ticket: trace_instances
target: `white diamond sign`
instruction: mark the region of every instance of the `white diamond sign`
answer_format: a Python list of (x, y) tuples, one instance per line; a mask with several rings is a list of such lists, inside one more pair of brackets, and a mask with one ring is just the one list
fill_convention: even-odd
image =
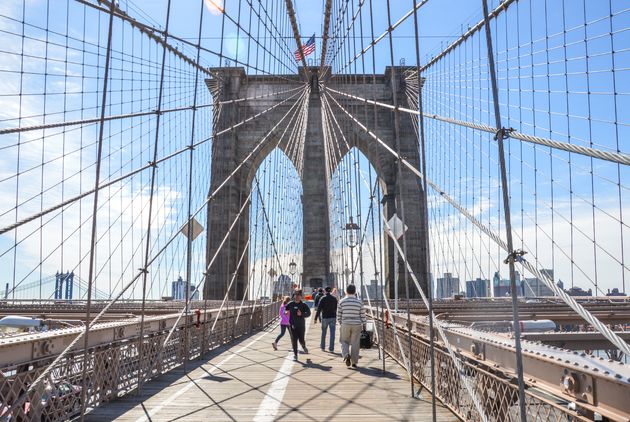
[[(203, 227), (195, 218), (192, 218), (192, 239), (193, 241), (202, 233), (204, 228)], [(188, 237), (188, 222), (187, 224), (183, 226), (180, 232), (185, 236)]]
[(408, 226), (404, 225), (401, 219), (395, 213), (388, 222), (388, 224), (390, 231), (397, 240), (408, 230)]

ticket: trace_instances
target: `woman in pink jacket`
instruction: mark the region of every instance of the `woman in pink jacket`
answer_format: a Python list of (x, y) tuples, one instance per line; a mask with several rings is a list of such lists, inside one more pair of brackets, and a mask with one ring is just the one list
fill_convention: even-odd
[(286, 331), (290, 325), (289, 318), (289, 314), (285, 311), (286, 306), (290, 301), (290, 296), (285, 296), (279, 312), (281, 332), (280, 333), (272, 344), (274, 350), (277, 350), (277, 344), (280, 339), (284, 336)]

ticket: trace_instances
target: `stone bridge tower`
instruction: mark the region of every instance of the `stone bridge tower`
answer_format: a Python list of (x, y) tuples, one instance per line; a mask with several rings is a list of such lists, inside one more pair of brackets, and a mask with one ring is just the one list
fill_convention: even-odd
[[(274, 109), (236, 129), (216, 137), (213, 143), (213, 154), (211, 166), (211, 192), (251, 153), (265, 136), (269, 134), (257, 151), (239, 170), (208, 204), (207, 239), (207, 261), (217, 254), (204, 288), (204, 297), (210, 299), (222, 299), (249, 234), (249, 206), (245, 206), (243, 214), (225, 246), (219, 250), (220, 245), (230, 225), (248, 197), (256, 171), (267, 155), (277, 146), (287, 153), (286, 139), (278, 144), (284, 126), (280, 125), (274, 130), (278, 121), (287, 113), (297, 97), (278, 105), (283, 100), (299, 91), (286, 92), (279, 95), (266, 95), (301, 87), (304, 82), (303, 68), (298, 75), (266, 76), (248, 76), (242, 67), (224, 67), (211, 69), (215, 77), (206, 81), (216, 103), (214, 119), (214, 131), (218, 132), (275, 105)], [(303, 151), (303, 274), (302, 283), (304, 287), (325, 285), (330, 278), (330, 237), (328, 191), (321, 109), (322, 97), (317, 79), (317, 68), (309, 68), (311, 89), (308, 105), (308, 118), (305, 143)], [(388, 219), (395, 213), (401, 198), (404, 202), (407, 233), (408, 258), (426, 292), (427, 283), (424, 279), (425, 251), (422, 186), (418, 178), (403, 166), (402, 178), (398, 177), (396, 158), (343, 113), (335, 104), (331, 104), (349, 145), (338, 145), (341, 156), (332, 157), (334, 167), (351, 148), (356, 147), (366, 156), (377, 172), (384, 196), (383, 201), (385, 215)], [(405, 72), (410, 68), (388, 67), (383, 75), (349, 76), (338, 75), (325, 81), (323, 85), (339, 91), (386, 103), (392, 104), (391, 72), (394, 72), (394, 81), (401, 106), (406, 97)], [(392, 110), (375, 106), (339, 95), (334, 95), (337, 101), (391, 147), (395, 149), (394, 114)], [(412, 114), (400, 113), (400, 137), (401, 155), (415, 167), (419, 169), (419, 148)], [(389, 294), (393, 297), (394, 244), (385, 236), (385, 280)], [(229, 298), (241, 298), (247, 285), (248, 261), (247, 254), (237, 272), (237, 279)], [(398, 265), (400, 281), (399, 286), (400, 297), (404, 297), (404, 265)], [(258, 97), (237, 103), (229, 100)], [(411, 286), (409, 290), (417, 296), (416, 288)], [(366, 274), (365, 278), (372, 278), (373, 274)]]

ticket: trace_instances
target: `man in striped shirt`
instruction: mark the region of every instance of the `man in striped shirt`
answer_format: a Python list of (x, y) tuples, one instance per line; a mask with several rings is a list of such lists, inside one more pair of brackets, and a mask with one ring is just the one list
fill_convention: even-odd
[(337, 313), (337, 317), (341, 327), (340, 333), (341, 349), (346, 366), (356, 368), (359, 359), (360, 337), (362, 330), (366, 323), (366, 315), (361, 300), (356, 297), (356, 286), (352, 284), (347, 286), (346, 291), (346, 295), (339, 303)]

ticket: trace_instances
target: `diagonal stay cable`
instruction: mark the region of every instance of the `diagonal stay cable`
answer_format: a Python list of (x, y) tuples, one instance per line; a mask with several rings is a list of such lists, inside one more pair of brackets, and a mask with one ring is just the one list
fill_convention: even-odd
[[(215, 103), (185, 106), (159, 110), (150, 110), (124, 114), (111, 115), (103, 117), (103, 121), (109, 121), (149, 116), (161, 114), (166, 114), (174, 112), (187, 111), (196, 110), (221, 105), (232, 104), (249, 101), (296, 91), (302, 88), (301, 86), (295, 88), (244, 98), (220, 101)], [(93, 124), (101, 122), (101, 117), (94, 117), (85, 119), (54, 122), (43, 124), (0, 129), (0, 135), (25, 132), (29, 131), (49, 129), (72, 126)], [(7, 145), (1, 148), (6, 149)]]
[[(441, 322), (432, 314), (428, 317), (434, 320), (434, 324), (447, 350), (468, 393), (472, 399), (478, 413), (480, 417), (484, 422), (488, 422), (489, 420), (483, 409), (482, 404), (469, 377), (464, 376), (465, 370), (462, 365), (460, 360), (456, 355), (445, 333)], [(384, 222), (387, 235), (391, 238), (401, 258), (405, 263), (407, 270), (420, 294), (427, 309), (429, 308), (429, 302), (423, 290), (420, 285), (418, 280), (405, 255), (403, 249), (400, 245), (397, 238), (393, 233), (384, 215), (382, 217)], [(434, 390), (432, 393), (435, 394)]]
[[(260, 185), (257, 177), (255, 174), (256, 188), (257, 192), (262, 208), (263, 215), (266, 225), (266, 226), (271, 238), (271, 244), (279, 266), (280, 272), (283, 274), (282, 265), (279, 259), (279, 254), (274, 240), (273, 231), (269, 222), (268, 214), (266, 208), (264, 199), (260, 190)], [(303, 107), (299, 118), (302, 119), (304, 118), (304, 114), (308, 112), (308, 108), (306, 107), (308, 95), (304, 97)], [(300, 142), (301, 144), (304, 143), (304, 138), (303, 134), (297, 134), (294, 138), (295, 143)], [(285, 131), (280, 138), (277, 145), (279, 145), (286, 132), (286, 127)], [(307, 93), (311, 90), (307, 88)], [(287, 124), (287, 129), (289, 126)], [(297, 124), (293, 127), (297, 126)]]
[(400, 19), (393, 24), (384, 32), (382, 34), (372, 41), (363, 49), (358, 53), (341, 69), (336, 73), (340, 74), (342, 73), (357, 60), (367, 52), (374, 47), (381, 41), (391, 32), (393, 31), (411, 16), (415, 13), (414, 12), (427, 3), (428, 3), (428, 0), (423, 0), (410, 10), (403, 15)]
[[(254, 154), (266, 141), (270, 136), (285, 119), (301, 103), (298, 99), (291, 107), (266, 134), (253, 149), (212, 193), (210, 193), (206, 199), (196, 211), (192, 214), (191, 218), (182, 225), (152, 258), (147, 261), (147, 267), (140, 269), (138, 273), (122, 288), (120, 292), (105, 305), (102, 309), (90, 322), (59, 354), (40, 374), (18, 398), (14, 403), (12, 407), (17, 408), (36, 387), (47, 377), (60, 361), (66, 357), (70, 350), (72, 350), (85, 335), (122, 296), (141, 276), (168, 247), (175, 239), (182, 229), (188, 224), (204, 209), (207, 204), (227, 183)], [(300, 99), (304, 99), (304, 91)]]
[(319, 73), (320, 75), (322, 72), (322, 70), (325, 64), (325, 60), (327, 51), (329, 26), (331, 14), (332, 0), (326, 0), (324, 11), (324, 23), (322, 35), (321, 58), (320, 62)]
[[(249, 204), (251, 200), (252, 193), (251, 191), (245, 200), (239, 211), (232, 222), (214, 254), (207, 265), (201, 281), (196, 286), (191, 295), (192, 296), (199, 291), (207, 279), (207, 275), (233, 230), (243, 214), (243, 212)], [(162, 351), (173, 334), (186, 310), (187, 306), (186, 304), (179, 313), (178, 318), (163, 342)], [(214, 330), (218, 318), (226, 302), (234, 277), (232, 277), (216, 317), (211, 328), (210, 333)], [(289, 122), (285, 128), (283, 134), (279, 138), (277, 144), (279, 144), (298, 111), (296, 108)], [(243, 253), (236, 268), (240, 267), (240, 263), (244, 256), (245, 251), (247, 251), (247, 246), (243, 248)], [(212, 194), (216, 194), (216, 191)], [(249, 244), (249, 239), (247, 243)]]
[[(582, 155), (600, 159), (624, 165), (630, 165), (630, 155), (619, 152), (612, 152), (590, 147), (586, 147), (574, 144), (526, 134), (511, 129), (504, 132), (508, 138), (512, 138), (531, 143)], [(496, 134), (496, 128), (482, 124), (463, 121), (442, 116), (436, 114), (422, 113), (423, 117), (445, 122), (490, 133)], [(343, 92), (327, 87), (327, 90), (365, 103), (420, 116), (420, 111), (402, 107), (394, 107), (393, 105), (371, 100)]]
[[(114, 16), (128, 23), (139, 30), (153, 40), (159, 44), (166, 44), (167, 49), (185, 62), (193, 66), (198, 68), (206, 74), (211, 75), (211, 70), (202, 66), (184, 54), (175, 47), (169, 43), (165, 43), (164, 38), (167, 35), (165, 31), (140, 22), (124, 12), (116, 9)], [(168, 37), (183, 44), (208, 53), (220, 58), (226, 57), (221, 53), (196, 44), (185, 38), (169, 33)], [(235, 63), (244, 66), (249, 69), (281, 79), (289, 83), (295, 83), (296, 81), (281, 75), (274, 75), (263, 69), (251, 65), (236, 58), (229, 58)], [(105, 7), (94, 3), (89, 0), (74, 0), (95, 9), (104, 12), (109, 12)], [(99, 0), (101, 3), (109, 5), (110, 0)]]
[[(112, 0), (98, 0), (99, 4), (98, 5), (87, 0), (75, 0), (80, 3), (102, 11), (112, 11), (113, 16), (126, 21), (157, 43), (162, 45), (167, 50), (181, 59), (185, 62), (205, 73), (210, 75), (210, 71), (188, 56), (174, 46), (167, 42), (167, 40), (157, 35), (155, 30), (149, 26), (140, 22), (121, 10), (117, 6), (118, 1)], [(166, 31), (158, 31), (161, 33), (166, 33)]]
[[(485, 18), (482, 18), (477, 24), (472, 27), (465, 33), (451, 44), (450, 44), (441, 52), (428, 61), (425, 65), (420, 68), (421, 73), (436, 63), (454, 49), (477, 32), (484, 27)], [(516, 0), (502, 0), (494, 10), (487, 15), (487, 20), (495, 19), (499, 14), (507, 9)]]
[[(331, 122), (333, 120), (347, 149), (349, 152), (350, 147), (342, 129), (325, 97), (322, 97), (323, 109), (323, 113), (325, 117), (324, 122), (326, 127), (332, 126)], [(370, 206), (366, 216), (365, 225), (359, 246), (361, 249), (367, 235), (367, 228), (368, 222), (373, 213), (374, 203), (373, 199), (370, 202)], [(376, 178), (372, 188), (361, 172), (361, 178), (370, 193), (370, 198), (373, 198), (379, 182)], [(396, 340), (401, 352), (401, 356), (406, 360), (406, 356), (402, 352), (402, 344), (395, 331)], [(352, 271), (354, 272), (361, 258), (358, 255), (355, 261), (351, 263)], [(370, 298), (368, 293), (368, 304), (370, 308), (370, 312), (373, 319), (375, 320)], [(334, 132), (334, 126), (333, 128), (333, 136), (337, 141), (333, 143), (338, 147), (336, 152), (340, 154), (336, 132)], [(377, 267), (375, 250), (372, 255), (373, 265)], [(369, 250), (372, 251), (369, 243), (366, 243)], [(387, 302), (385, 295), (384, 288), (383, 289), (383, 296)], [(386, 303), (386, 304), (390, 313), (389, 303)], [(333, 141), (328, 140), (329, 143)]]
[(303, 66), (304, 73), (307, 83), (309, 79), (306, 60), (304, 55), (303, 48), (299, 31), (299, 28), (292, 0), (285, 0), (286, 3), (287, 13), (289, 15), (290, 21), (294, 36), (294, 38), (298, 48)]
[[(351, 38), (354, 42), (354, 35), (350, 36), (350, 31), (354, 29), (354, 26), (357, 19), (361, 14), (362, 7), (365, 3), (365, 0), (359, 0), (358, 10), (353, 14), (350, 23), (347, 27), (344, 35), (339, 44), (339, 47), (335, 50), (333, 54), (329, 60), (330, 67), (325, 69), (325, 72), (329, 72), (332, 66), (342, 47), (345, 47), (346, 41), (347, 39), (348, 46)], [(324, 79), (327, 73), (325, 73), (320, 76), (320, 79)], [(344, 10), (344, 17), (346, 12), (348, 3), (346, 3), (346, 7)], [(334, 77), (338, 76), (342, 72), (339, 72), (334, 75)], [(354, 10), (354, 4), (353, 7)]]
[[(207, 265), (202, 280), (196, 286), (191, 295), (192, 296), (197, 293), (204, 284), (207, 279), (207, 275), (222, 249), (237, 223), (243, 214), (243, 212), (249, 204), (251, 200), (251, 192), (250, 192), (225, 234), (211, 259)], [(167, 343), (170, 339), (186, 310), (188, 305), (185, 305), (179, 312), (177, 318), (170, 331), (164, 340), (161, 348), (161, 352), (165, 348)], [(221, 312), (229, 294), (229, 286), (223, 298), (219, 311), (212, 326), (211, 333), (214, 329), (218, 316)]]
[(217, 132), (208, 138), (199, 141), (190, 146), (185, 147), (159, 159), (154, 162), (150, 162), (147, 164), (126, 174), (111, 180), (94, 188), (77, 195), (14, 223), (0, 229), (0, 235), (8, 232), (60, 208), (64, 207), (73, 203), (98, 191), (113, 185), (148, 169), (154, 166), (177, 156), (183, 153), (215, 139), (217, 137), (234, 130), (239, 127), (260, 117), (285, 103), (296, 96), (300, 94), (300, 91), (276, 104), (227, 128)]
[[(290, 135), (294, 145), (297, 144), (303, 144), (305, 139), (305, 128), (306, 116), (308, 113), (308, 101), (310, 90), (311, 89), (307, 88), (307, 94), (304, 99), (301, 112)], [(275, 256), (278, 261), (279, 267), (282, 273), (281, 265), (279, 259), (279, 255), (276, 248), (272, 229), (268, 219), (264, 199), (262, 193), (260, 190), (260, 183), (257, 177), (255, 178), (256, 184), (256, 188), (265, 218), (265, 223), (271, 239), (271, 243), (273, 247)], [(257, 302), (255, 301), (252, 306), (252, 312), (250, 318), (253, 317), (253, 313), (256, 308)], [(261, 278), (258, 295), (259, 295), (263, 284)], [(279, 145), (286, 131), (286, 128), (285, 131), (279, 140), (276, 146)], [(297, 132), (294, 130), (300, 126)]]
[[(630, 356), (630, 346), (621, 338), (563, 290), (558, 287), (548, 276), (542, 273), (525, 259), (521, 256), (518, 261), (521, 264), (534, 275), (543, 281), (551, 290), (574, 310), (579, 315), (588, 322), (626, 355)], [(427, 184), (444, 198), (448, 202), (459, 211), (499, 246), (508, 253), (512, 253), (508, 250), (506, 243), (499, 236), (484, 225), (433, 182), (427, 179)], [(331, 96), (329, 95), (341, 110), (345, 113), (360, 127), (388, 151), (397, 158), (419, 178), (423, 178), (421, 172), (402, 157), (397, 155), (395, 151), (390, 147), (381, 139), (353, 116)]]

